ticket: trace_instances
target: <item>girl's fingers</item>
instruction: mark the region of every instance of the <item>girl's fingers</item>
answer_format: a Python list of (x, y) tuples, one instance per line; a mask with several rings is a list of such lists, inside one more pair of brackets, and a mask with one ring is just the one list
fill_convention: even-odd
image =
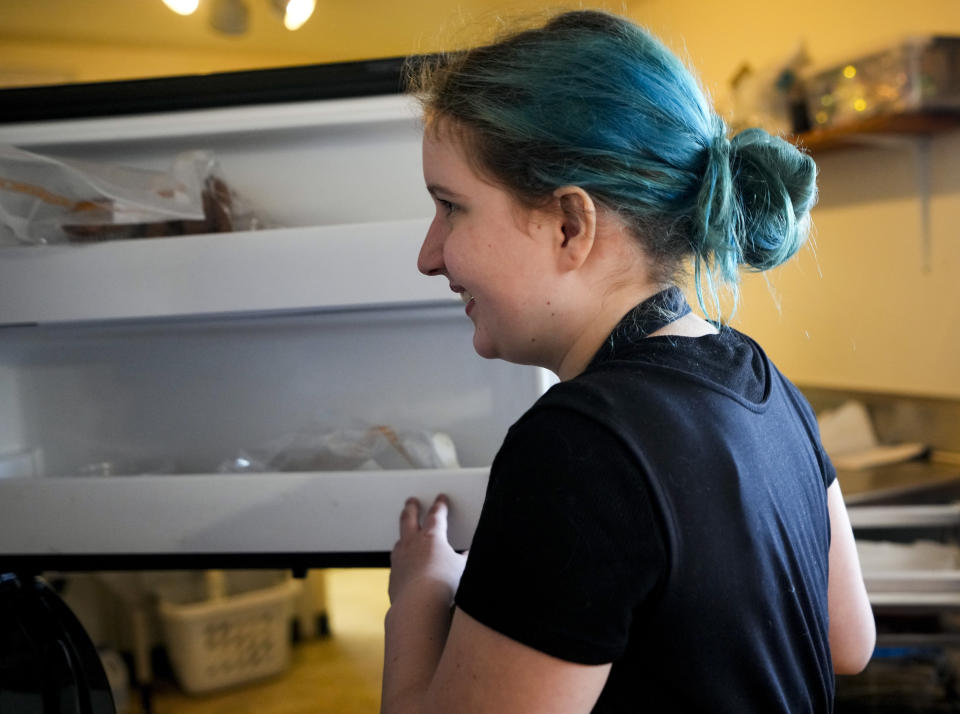
[(427, 513), (424, 522), (424, 530), (431, 531), (437, 531), (445, 535), (447, 531), (447, 519), (449, 508), (449, 502), (447, 497), (441, 493), (436, 499)]
[[(446, 495), (440, 494), (436, 499), (424, 517), (423, 530), (430, 532), (439, 532), (445, 535), (447, 531), (449, 501)], [(411, 497), (406, 502), (400, 516), (400, 538), (414, 534), (421, 529), (420, 522), (421, 505), (418, 499)]]
[(420, 502), (415, 498), (408, 498), (400, 515), (400, 534), (401, 538), (414, 533), (419, 530), (420, 508)]

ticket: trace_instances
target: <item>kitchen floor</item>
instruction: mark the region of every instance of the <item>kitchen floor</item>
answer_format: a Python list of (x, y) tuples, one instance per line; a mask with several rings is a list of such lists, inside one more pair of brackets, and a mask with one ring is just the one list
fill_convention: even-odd
[[(158, 680), (154, 688), (152, 714), (242, 714), (251, 713), (292, 714), (323, 712), (342, 714), (379, 712), (383, 649), (383, 620), (389, 604), (387, 596), (388, 569), (345, 569), (326, 571), (327, 603), (330, 625), (330, 636), (294, 644), (290, 669), (282, 675), (256, 683), (206, 695), (187, 695), (169, 680)], [(129, 711), (142, 714), (143, 708), (134, 705)]]

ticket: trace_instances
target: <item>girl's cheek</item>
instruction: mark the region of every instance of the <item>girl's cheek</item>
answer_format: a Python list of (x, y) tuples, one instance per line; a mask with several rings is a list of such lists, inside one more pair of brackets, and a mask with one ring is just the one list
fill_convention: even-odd
[(444, 245), (444, 252), (445, 262), (451, 267), (458, 266), (469, 260), (469, 241), (464, 239), (463, 234), (453, 231), (448, 237)]

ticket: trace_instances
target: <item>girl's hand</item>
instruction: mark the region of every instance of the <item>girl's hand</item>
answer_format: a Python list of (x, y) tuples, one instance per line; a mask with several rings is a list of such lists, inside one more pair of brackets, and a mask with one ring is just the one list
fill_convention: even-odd
[(391, 554), (391, 569), (388, 591), (391, 603), (395, 604), (401, 599), (410, 596), (422, 596), (430, 599), (441, 598), (447, 606), (452, 606), (455, 593), (464, 569), (467, 556), (456, 553), (447, 540), (447, 519), (449, 504), (447, 496), (439, 495), (420, 523), (421, 504), (414, 498), (408, 499), (400, 516), (400, 536)]

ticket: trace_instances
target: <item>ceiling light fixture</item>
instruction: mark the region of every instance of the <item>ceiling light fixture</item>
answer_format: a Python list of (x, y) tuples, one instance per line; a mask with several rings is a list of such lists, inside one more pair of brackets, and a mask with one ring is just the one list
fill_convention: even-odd
[(164, 4), (171, 10), (177, 14), (186, 16), (190, 15), (196, 11), (199, 5), (199, 0), (163, 0)]
[[(246, 0), (213, 0), (211, 4), (209, 20), (211, 26), (220, 33), (231, 35), (242, 35), (248, 30), (249, 8)], [(303, 26), (310, 18), (314, 12), (316, 4), (315, 0), (267, 0), (267, 4), (282, 17), (285, 28), (293, 32)], [(201, 0), (161, 0), (169, 9), (178, 14), (186, 16), (194, 13), (198, 8)]]
[(315, 9), (315, 0), (269, 0), (276, 11), (283, 15), (284, 26), (289, 30), (293, 31), (298, 29), (309, 20)]
[(216, 0), (211, 8), (210, 25), (219, 32), (230, 35), (240, 35), (246, 32), (248, 24), (248, 8), (244, 0)]

